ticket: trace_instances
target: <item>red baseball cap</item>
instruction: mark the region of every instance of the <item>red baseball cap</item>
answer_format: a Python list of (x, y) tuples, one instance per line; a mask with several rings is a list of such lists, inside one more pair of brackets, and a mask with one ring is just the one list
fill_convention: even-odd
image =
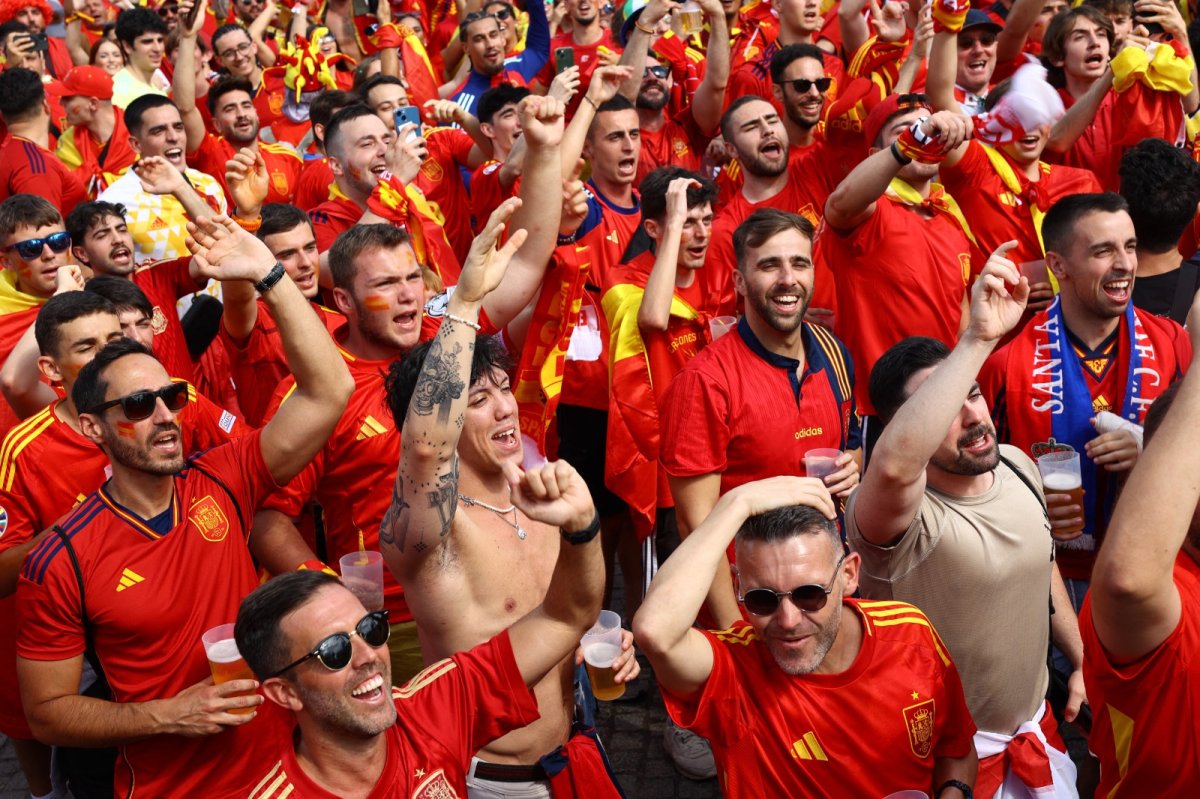
[(922, 94), (892, 94), (872, 108), (863, 125), (864, 138), (868, 147), (872, 147), (881, 131), (890, 120), (901, 113), (920, 108), (925, 109), (932, 113), (930, 105), (926, 96)]
[(72, 67), (60, 81), (53, 81), (45, 85), (46, 93), (62, 97), (81, 96), (103, 100), (111, 100), (113, 96), (113, 79), (103, 68), (89, 65)]

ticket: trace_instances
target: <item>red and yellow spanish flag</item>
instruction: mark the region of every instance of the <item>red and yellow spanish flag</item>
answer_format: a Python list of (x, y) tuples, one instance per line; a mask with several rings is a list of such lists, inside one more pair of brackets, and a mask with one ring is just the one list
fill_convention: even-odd
[(672, 358), (668, 341), (679, 320), (698, 323), (701, 314), (677, 296), (673, 297), (667, 334), (644, 341), (637, 323), (645, 287), (630, 283), (622, 283), (612, 287), (603, 297), (603, 308), (611, 330), (609, 411), (606, 448), (605, 485), (630, 505), (633, 526), (640, 542), (653, 534), (657, 507), (670, 507), (670, 493), (665, 474), (659, 467), (660, 432), (659, 421), (659, 399), (681, 365), (680, 358)]
[(438, 205), (428, 200), (415, 184), (404, 185), (394, 174), (386, 180), (380, 180), (368, 200), (368, 209), (389, 222), (408, 231), (412, 239), (412, 245), (418, 261), (436, 273), (444, 285), (456, 285), (462, 266), (444, 234), (444, 218)]

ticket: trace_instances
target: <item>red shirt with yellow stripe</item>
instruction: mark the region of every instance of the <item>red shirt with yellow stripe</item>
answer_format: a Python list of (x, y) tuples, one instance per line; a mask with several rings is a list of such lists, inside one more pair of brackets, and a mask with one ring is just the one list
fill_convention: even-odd
[(946, 647), (920, 609), (902, 602), (874, 602), (845, 598), (842, 609), (842, 636), (849, 624), (861, 626), (862, 644), (852, 664), (843, 673), (792, 675), (784, 673), (759, 635), (743, 620), (727, 630), (703, 632), (713, 652), (713, 671), (696, 696), (684, 698), (662, 691), (667, 710), (674, 722), (710, 740), (725, 797), (809, 797), (813, 799), (884, 796), (903, 789), (931, 789), (937, 759), (962, 757), (973, 751), (972, 737), (977, 730), (967, 709), (959, 675)]
[[(304, 162), (293, 148), (284, 145), (258, 142), (257, 146), (266, 165), (268, 180), (268, 192), (264, 203), (291, 203)], [(225, 178), (226, 164), (242, 148), (233, 146), (225, 137), (207, 133), (199, 148), (188, 153), (188, 161), (194, 168), (213, 176), (217, 179), (231, 205), (232, 201)]]

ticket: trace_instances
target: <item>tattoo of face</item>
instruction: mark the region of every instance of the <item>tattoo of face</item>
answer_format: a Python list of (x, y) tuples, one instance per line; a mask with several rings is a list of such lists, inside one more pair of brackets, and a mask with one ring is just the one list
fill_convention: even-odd
[(460, 378), (461, 365), (460, 361), (465, 348), (460, 344), (455, 344), (453, 350), (445, 353), (440, 335), (432, 345), (427, 355), (412, 398), (412, 407), (418, 415), (425, 416), (431, 415), (437, 408), (439, 424), (446, 424), (449, 420), (452, 403), (461, 396), (466, 387), (465, 381)]
[[(400, 474), (396, 476), (391, 503), (382, 520), (379, 537), (382, 544), (395, 545), (402, 554), (405, 550), (405, 545), (407, 530), (407, 515), (405, 511), (411, 506), (404, 499), (403, 483), (404, 479)], [(399, 527), (399, 536), (398, 541), (395, 533)]]

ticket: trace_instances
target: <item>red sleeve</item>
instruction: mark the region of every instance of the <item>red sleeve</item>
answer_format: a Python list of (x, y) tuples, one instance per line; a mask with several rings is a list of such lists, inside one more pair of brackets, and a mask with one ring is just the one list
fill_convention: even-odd
[(253, 430), (232, 413), (215, 404), (193, 388), (189, 387), (190, 401), (180, 414), (180, 424), (184, 431), (186, 452), (189, 454), (206, 451), (249, 433)]
[(935, 757), (954, 758), (963, 757), (974, 750), (973, 737), (977, 729), (966, 703), (964, 692), (956, 666), (951, 662), (944, 672), (943, 679), (945, 698), (945, 714), (942, 729), (937, 741)]
[(517, 180), (507, 188), (502, 185), (500, 179), (500, 171), (503, 165), (501, 161), (489, 160), (474, 171), (471, 181), (470, 192), (473, 216), (475, 223), (475, 232), (478, 233), (497, 207), (507, 199), (515, 195), (518, 184)]
[[(286, 484), (266, 498), (262, 505), (264, 509), (275, 510), (292, 518), (298, 517), (304, 507), (314, 495), (324, 473), (324, 463), (327, 456), (327, 446), (321, 448), (309, 464)], [(277, 387), (264, 422), (269, 422), (295, 386), (294, 378), (288, 378)]]
[[(718, 743), (724, 748), (735, 742), (754, 726), (747, 717), (739, 675), (727, 647), (711, 631), (701, 630), (713, 651), (713, 667), (707, 680), (698, 693), (690, 697), (678, 697), (663, 689), (662, 696), (668, 714), (677, 725)], [(748, 625), (744, 622), (737, 622), (732, 629)]]
[[(451, 750), (461, 752), (464, 763), (482, 747), (513, 730), (527, 725), (540, 718), (536, 699), (521, 677), (507, 629), (492, 639), (450, 659), (457, 668), (446, 672), (446, 661), (429, 667), (422, 675), (435, 674), (440, 665), (446, 676), (455, 676), (454, 680), (435, 680), (423, 687), (416, 687), (409, 696), (417, 700), (427, 691), (436, 691), (441, 696), (428, 696), (420, 705), (421, 710), (431, 715), (427, 729), (447, 732), (444, 742)], [(411, 690), (422, 682), (419, 675), (405, 686)], [(449, 719), (457, 719), (462, 726), (456, 730), (456, 724), (446, 724)]]
[(26, 499), (29, 488), (25, 486), (17, 463), (11, 462), (6, 466), (17, 471), (11, 489), (0, 488), (0, 552), (28, 542), (36, 532), (33, 527), (34, 512)]
[(697, 369), (685, 368), (675, 378), (665, 396), (664, 405), (667, 410), (661, 421), (662, 427), (660, 460), (667, 473), (675, 477), (692, 477), (725, 471), (729, 434), (729, 417), (728, 398), (724, 390), (714, 385)]
[[(254, 430), (241, 437), (196, 456), (192, 461), (198, 468), (216, 476), (230, 491), (237, 505), (246, 511), (247, 520), (262, 503), (263, 498), (279, 487), (269, 471), (262, 454), (261, 441), (262, 430)], [(250, 526), (248, 523), (243, 534), (248, 538), (250, 534)]]
[(468, 166), (470, 152), (474, 146), (474, 140), (465, 131), (455, 128), (438, 128), (429, 132), (426, 139), (430, 146), (430, 156), (439, 157), (443, 164), (449, 166), (451, 162), (455, 165), (464, 167)]
[(156, 263), (137, 273), (139, 285), (146, 283), (153, 283), (165, 290), (163, 292), (177, 299), (192, 294), (205, 288), (207, 281), (193, 278), (190, 271), (191, 256)]
[(328, 214), (318, 208), (309, 214), (319, 252), (323, 253), (328, 251), (336, 240), (340, 231)]
[(939, 176), (946, 189), (953, 197), (980, 185), (991, 171), (990, 161), (982, 149), (982, 145), (976, 141), (970, 140), (961, 159), (952, 167), (943, 166), (939, 171)]
[(69, 557), (61, 551), (61, 540), (56, 534), (42, 540), (28, 555), (17, 585), (17, 654), (26, 659), (42, 661), (66, 660), (81, 655), (86, 647), (78, 582)]

